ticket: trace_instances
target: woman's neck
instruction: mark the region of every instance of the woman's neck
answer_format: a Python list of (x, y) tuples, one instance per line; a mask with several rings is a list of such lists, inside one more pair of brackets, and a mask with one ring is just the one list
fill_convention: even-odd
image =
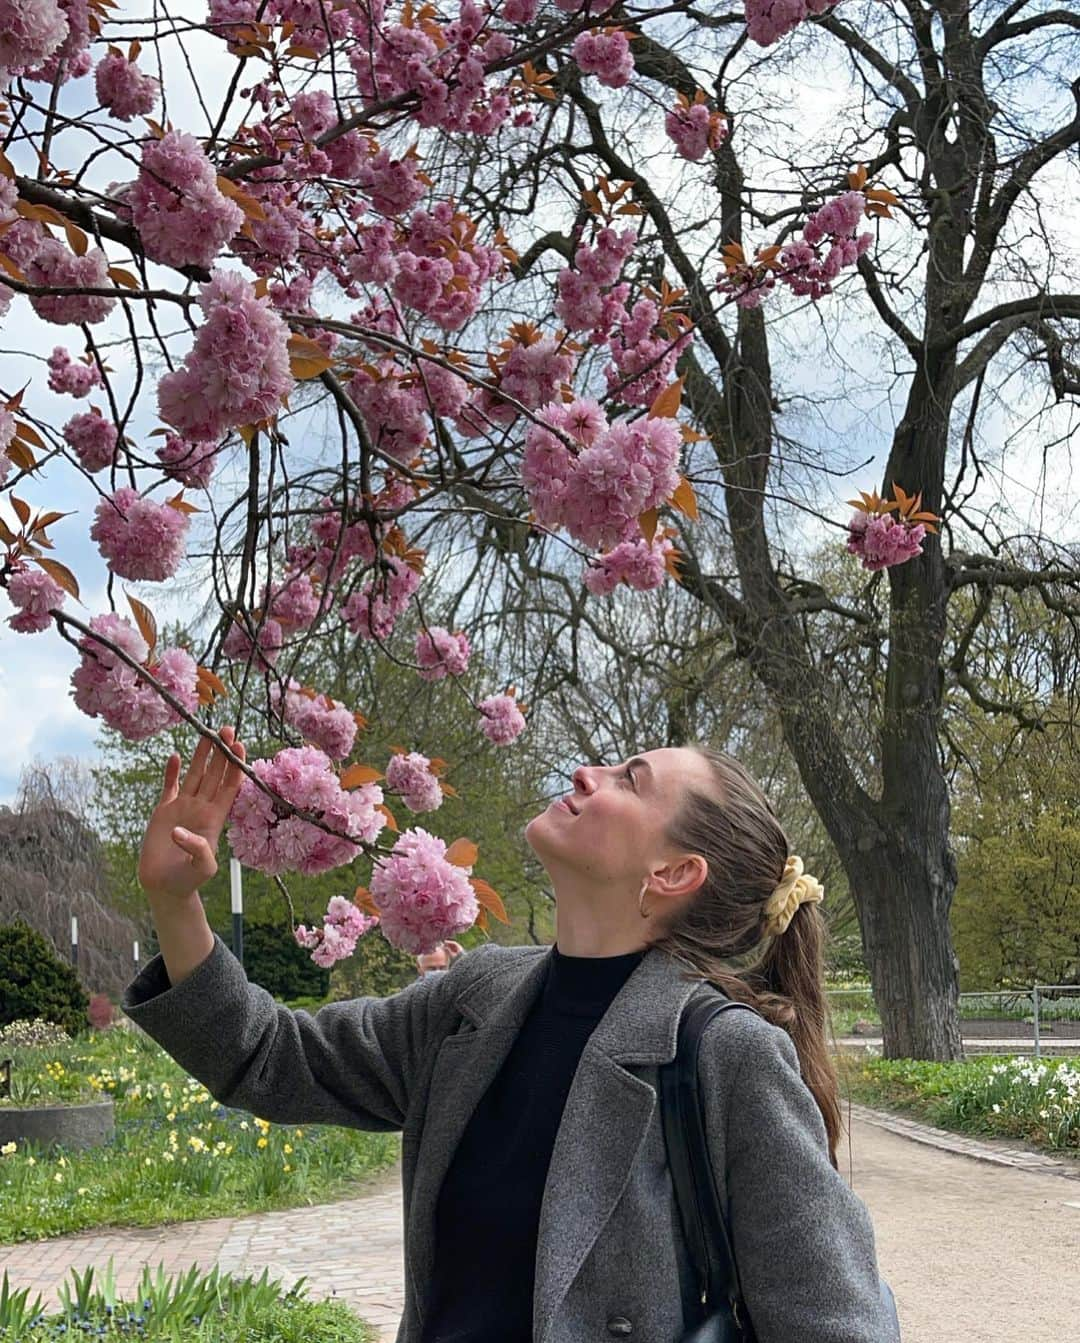
[(648, 941), (645, 930), (646, 921), (637, 916), (638, 927), (624, 927), (617, 923), (605, 923), (598, 921), (591, 911), (586, 911), (591, 917), (585, 917), (583, 913), (569, 910), (556, 904), (556, 945), (562, 955), (582, 957), (613, 957), (647, 949)]

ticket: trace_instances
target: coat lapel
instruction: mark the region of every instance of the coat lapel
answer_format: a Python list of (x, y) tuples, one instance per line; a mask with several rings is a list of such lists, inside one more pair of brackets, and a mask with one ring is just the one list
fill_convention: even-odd
[[(556, 1138), (548, 1172), (539, 1229), (534, 1296), (533, 1343), (547, 1343), (557, 1311), (585, 1259), (619, 1201), (658, 1103), (654, 1087), (630, 1070), (634, 1065), (658, 1065), (674, 1058), (679, 1014), (696, 985), (682, 980), (678, 965), (663, 952), (649, 951), (624, 985), (587, 1043), (573, 1081)], [(551, 948), (521, 948), (460, 993), (455, 1004), (472, 1027), (445, 1038), (433, 1069), (407, 1217), (406, 1260), (421, 1317), (434, 1266), (434, 1224), (438, 1195), (456, 1149), (481, 1098), (498, 1073), (541, 988)]]
[(407, 1261), (417, 1302), (422, 1314), (434, 1266), (434, 1225), (438, 1195), (456, 1149), (483, 1094), (498, 1073), (541, 988), (550, 948), (529, 948), (468, 986), (455, 1000), (461, 1014), (477, 1028), (448, 1036), (441, 1045), (433, 1070), (408, 1213)]
[(564, 1109), (549, 1168), (540, 1220), (534, 1294), (533, 1343), (547, 1343), (560, 1305), (584, 1261), (613, 1212), (626, 1185), (658, 1104), (655, 1088), (626, 1065), (660, 1065), (675, 1056), (679, 1015), (696, 985), (683, 981), (676, 963), (663, 953), (650, 951), (613, 1001), (585, 1047)]

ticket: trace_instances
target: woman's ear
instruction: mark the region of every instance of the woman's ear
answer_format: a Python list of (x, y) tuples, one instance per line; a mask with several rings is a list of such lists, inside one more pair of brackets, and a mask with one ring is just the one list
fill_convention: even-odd
[(702, 855), (688, 854), (674, 860), (654, 873), (650, 879), (651, 886), (666, 897), (677, 902), (691, 897), (703, 884), (708, 874), (708, 864)]

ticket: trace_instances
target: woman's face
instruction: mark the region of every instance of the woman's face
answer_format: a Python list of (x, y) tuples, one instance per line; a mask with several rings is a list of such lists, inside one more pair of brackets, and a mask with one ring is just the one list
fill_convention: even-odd
[(674, 855), (664, 833), (690, 785), (704, 791), (715, 787), (707, 760), (691, 748), (659, 748), (610, 766), (581, 765), (572, 772), (573, 790), (557, 798), (525, 827), (525, 837), (555, 882), (592, 880), (616, 888), (637, 890), (651, 871)]

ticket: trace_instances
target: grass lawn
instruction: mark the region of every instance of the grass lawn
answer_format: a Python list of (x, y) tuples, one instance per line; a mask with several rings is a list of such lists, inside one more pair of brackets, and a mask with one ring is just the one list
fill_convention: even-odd
[(308, 1205), (356, 1194), (359, 1182), (391, 1165), (399, 1155), (397, 1134), (363, 1133), (338, 1127), (277, 1125), (219, 1105), (200, 1084), (189, 1078), (144, 1032), (115, 1028), (101, 1032), (91, 1031), (66, 1045), (14, 1051), (16, 1074), (24, 1083), (36, 1074), (40, 1103), (85, 1095), (114, 1097), (116, 1130), (112, 1144), (82, 1152), (47, 1154), (19, 1143), (0, 1148), (0, 1243), (47, 1237), (107, 1224), (148, 1226), (162, 1223)]

